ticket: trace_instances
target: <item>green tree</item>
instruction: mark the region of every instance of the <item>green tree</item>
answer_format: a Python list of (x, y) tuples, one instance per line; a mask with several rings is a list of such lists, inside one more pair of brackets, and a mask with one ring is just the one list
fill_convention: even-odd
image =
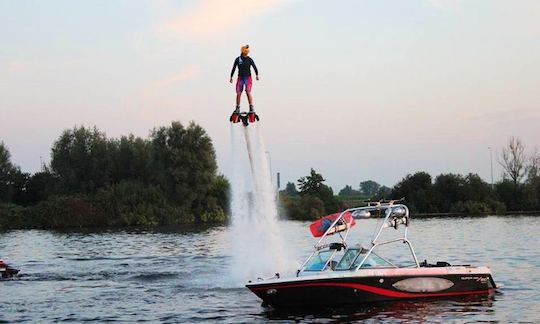
[(57, 141), (53, 144), (51, 162), (51, 168), (54, 174), (57, 175), (61, 183), (60, 187), (67, 193), (94, 193), (97, 189), (111, 184), (113, 165), (113, 161), (111, 153), (110, 144), (107, 140), (106, 136), (95, 127), (91, 129), (80, 126), (69, 130), (65, 130)]
[(301, 196), (310, 196), (319, 198), (324, 204), (326, 213), (331, 213), (335, 212), (339, 210), (341, 206), (339, 202), (334, 195), (332, 188), (331, 188), (323, 183), (325, 180), (322, 175), (318, 173), (311, 167), (310, 175), (303, 177), (298, 180), (298, 184), (299, 192)]
[(456, 202), (465, 200), (465, 179), (461, 175), (448, 173), (450, 174), (441, 174), (436, 177), (433, 186), (433, 192), (435, 200), (434, 204), (435, 203), (439, 212), (449, 212), (451, 208)]
[(35, 173), (29, 177), (25, 184), (24, 201), (23, 205), (30, 204), (34, 204), (46, 199), (50, 196), (56, 194), (56, 188), (58, 183), (58, 179), (55, 175), (51, 173), (49, 169), (44, 168), (44, 170)]
[(288, 182), (286, 185), (285, 191), (287, 195), (292, 196), (297, 196), (298, 194), (298, 190), (296, 188), (295, 184), (291, 182)]
[(171, 217), (170, 208), (164, 195), (158, 186), (144, 185), (141, 181), (123, 180), (121, 182), (99, 190), (95, 196), (95, 200), (99, 216), (103, 218), (102, 222), (110, 226), (142, 226), (167, 225), (181, 222)]
[(344, 188), (339, 191), (338, 195), (341, 196), (348, 196), (359, 195), (360, 193), (360, 192), (353, 189), (350, 185), (346, 185)]
[(375, 195), (376, 196), (371, 197), (371, 199), (380, 200), (384, 200), (389, 199), (392, 195), (392, 188), (382, 185), (379, 189)]
[(529, 176), (524, 189), (524, 194), (525, 198), (524, 207), (529, 210), (540, 210), (540, 176), (533, 177)]
[(366, 181), (360, 182), (360, 194), (361, 194), (367, 197), (371, 197), (375, 196), (380, 188), (380, 184), (372, 180), (368, 180)]
[(431, 212), (436, 212), (438, 211), (436, 207), (433, 203), (433, 187), (430, 174), (423, 172), (418, 172), (413, 175), (408, 175), (399, 182), (393, 189), (392, 196), (397, 199), (404, 197), (406, 198), (406, 202), (412, 212), (424, 213)]
[(192, 212), (197, 221), (202, 221), (201, 216), (216, 208), (213, 199), (208, 198), (215, 186), (217, 168), (215, 152), (210, 138), (202, 127), (191, 122), (186, 129), (180, 122), (174, 122), (168, 127), (155, 128), (150, 137), (152, 144), (152, 160), (153, 180), (158, 183), (169, 199), (185, 209)]
[(92, 201), (86, 196), (52, 196), (47, 199), (40, 202), (31, 208), (28, 216), (31, 220), (28, 225), (32, 228), (52, 229), (71, 228), (84, 228), (100, 226), (106, 226), (107, 224), (100, 216), (97, 212)]
[(527, 167), (527, 171), (528, 177), (527, 181), (529, 182), (535, 179), (536, 178), (540, 177), (540, 151), (539, 149), (535, 149), (532, 153), (529, 158), (529, 163)]
[(454, 213), (477, 214), (484, 214), (492, 212), (492, 211), (487, 203), (483, 202), (473, 201), (459, 201), (454, 204), (450, 210), (450, 211)]
[(112, 174), (113, 181), (116, 183), (125, 180), (133, 180), (142, 181), (148, 183), (151, 177), (152, 171), (152, 166), (151, 143), (148, 141), (130, 134), (129, 136), (123, 136), (118, 140), (109, 140), (109, 146), (112, 153), (114, 168)]
[(503, 180), (495, 184), (495, 189), (497, 197), (499, 201), (503, 202), (507, 209), (511, 211), (520, 211), (524, 209), (523, 201), (524, 197), (524, 188), (521, 184), (516, 184), (513, 180), (507, 179), (503, 179)]
[(0, 202), (11, 202), (15, 200), (17, 196), (23, 188), (25, 182), (28, 175), (21, 172), (19, 167), (15, 165), (11, 162), (11, 157), (10, 153), (8, 149), (3, 142), (0, 142)]
[(477, 174), (470, 173), (463, 179), (465, 180), (464, 195), (465, 196), (464, 200), (474, 201), (481, 202), (487, 202), (491, 201), (495, 199), (493, 189), (492, 191), (491, 185), (486, 182)]
[(296, 198), (292, 198), (286, 195), (282, 196), (283, 203), (286, 208), (288, 217), (292, 219), (299, 220), (311, 220), (316, 219), (326, 214), (326, 209), (325, 205), (323, 201), (317, 197), (307, 194), (301, 196)]
[(304, 195), (307, 194), (318, 194), (325, 185), (323, 183), (325, 180), (322, 175), (318, 173), (311, 167), (310, 175), (302, 177), (298, 180), (298, 186), (300, 194)]

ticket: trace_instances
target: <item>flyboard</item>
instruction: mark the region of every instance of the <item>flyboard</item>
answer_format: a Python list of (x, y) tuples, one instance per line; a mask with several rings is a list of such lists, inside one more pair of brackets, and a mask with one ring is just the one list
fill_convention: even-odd
[(259, 117), (255, 112), (251, 111), (249, 112), (233, 112), (231, 116), (230, 115), (230, 120), (233, 124), (237, 123), (242, 122), (243, 125), (247, 127), (250, 123), (255, 123), (253, 122), (259, 121)]

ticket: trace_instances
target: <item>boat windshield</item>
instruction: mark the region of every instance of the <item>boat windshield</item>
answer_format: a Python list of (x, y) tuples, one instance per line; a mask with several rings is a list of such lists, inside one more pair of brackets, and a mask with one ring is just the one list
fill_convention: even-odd
[(322, 251), (317, 254), (317, 255), (313, 257), (305, 267), (305, 271), (320, 271), (324, 270), (325, 265), (330, 257), (332, 256), (333, 252), (332, 250), (325, 250), (327, 251)]
[[(347, 250), (347, 251), (343, 256), (336, 267), (336, 270), (344, 270), (355, 269), (361, 263), (365, 256), (367, 251), (363, 249), (352, 248)], [(383, 267), (385, 268), (394, 266), (374, 253), (371, 253), (367, 258), (361, 268), (379, 268)]]
[(359, 252), (359, 249), (353, 248), (347, 250), (347, 251), (339, 262), (336, 268), (336, 270), (348, 270), (355, 259)]

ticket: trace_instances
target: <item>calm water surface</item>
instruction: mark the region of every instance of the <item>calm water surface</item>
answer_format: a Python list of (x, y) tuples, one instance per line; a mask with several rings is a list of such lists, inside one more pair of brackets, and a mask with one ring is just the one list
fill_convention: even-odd
[[(409, 234), (420, 260), (436, 261), (443, 260), (458, 264), (490, 265), (495, 281), (505, 286), (492, 297), (442, 300), (421, 300), (331, 309), (274, 311), (260, 306), (260, 301), (246, 289), (230, 281), (230, 235), (227, 227), (168, 232), (142, 231), (131, 232), (63, 233), (48, 231), (13, 231), (0, 233), (0, 256), (18, 265), (22, 269), (20, 278), (0, 281), (0, 321), (82, 321), (107, 320), (124, 321), (205, 322), (211, 321), (234, 322), (292, 321), (321, 322), (357, 321), (392, 322), (405, 320), (409, 322), (540, 322), (540, 239), (538, 232), (540, 217), (490, 217), (477, 218), (413, 220)], [(285, 221), (280, 224), (287, 248), (295, 258), (301, 258), (311, 252), (310, 248), (314, 243), (307, 228), (308, 223)], [(377, 220), (360, 221), (351, 235), (351, 240), (365, 242)], [(398, 251), (386, 251), (398, 257)]]

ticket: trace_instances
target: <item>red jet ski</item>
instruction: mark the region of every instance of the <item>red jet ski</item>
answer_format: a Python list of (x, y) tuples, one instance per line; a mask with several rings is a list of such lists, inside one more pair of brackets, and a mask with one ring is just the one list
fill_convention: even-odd
[(4, 260), (0, 259), (0, 278), (10, 278), (17, 275), (18, 274), (20, 270), (13, 267), (5, 262)]

